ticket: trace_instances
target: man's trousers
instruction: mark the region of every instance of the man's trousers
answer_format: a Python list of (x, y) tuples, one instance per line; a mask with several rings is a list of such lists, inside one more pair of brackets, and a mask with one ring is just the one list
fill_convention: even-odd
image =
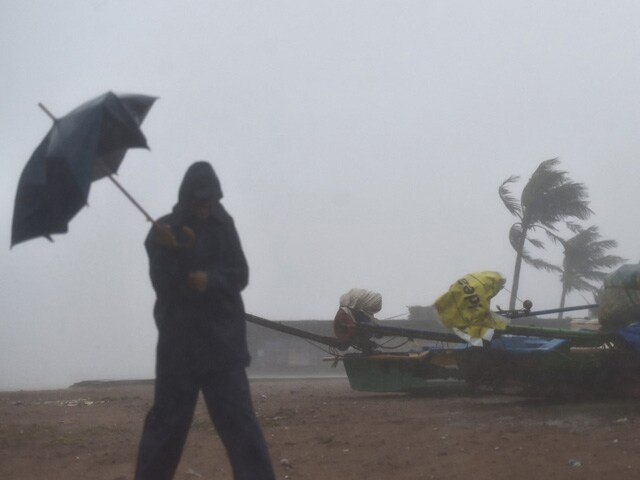
[(233, 472), (233, 480), (275, 480), (267, 446), (253, 409), (248, 381), (245, 370), (241, 368), (230, 372), (214, 372), (204, 375), (188, 375), (164, 374), (156, 377), (154, 405), (147, 415), (139, 448), (135, 480), (171, 480), (177, 468), (192, 421), (199, 391), (202, 391), (210, 417), (225, 447)]

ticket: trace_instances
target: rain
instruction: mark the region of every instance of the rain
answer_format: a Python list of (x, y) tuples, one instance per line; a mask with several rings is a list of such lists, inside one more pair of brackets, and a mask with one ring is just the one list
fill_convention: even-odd
[[(247, 312), (275, 320), (332, 319), (341, 294), (354, 287), (376, 290), (384, 297), (379, 319), (407, 315), (407, 306), (431, 304), (456, 279), (470, 271), (500, 271), (510, 284), (515, 257), (507, 236), (513, 219), (498, 197), (498, 187), (509, 175), (521, 175), (517, 193), (541, 161), (557, 157), (572, 179), (587, 185), (593, 218), (603, 236), (619, 242), (615, 253), (637, 263), (640, 235), (632, 209), (640, 173), (640, 62), (640, 6), (635, 2), (414, 1), (216, 2), (62, 0), (57, 2), (0, 0), (0, 28), (3, 99), (0, 111), (1, 186), (2, 285), (0, 307), (0, 390), (58, 388), (90, 378), (152, 378), (156, 332), (151, 313), (154, 297), (149, 281), (143, 242), (150, 224), (106, 179), (93, 184), (88, 205), (70, 222), (69, 233), (9, 247), (16, 184), (24, 165), (52, 124), (38, 106), (40, 101), (58, 117), (105, 91), (158, 96), (142, 127), (151, 150), (129, 150), (117, 178), (155, 218), (172, 208), (184, 170), (195, 160), (209, 159), (221, 179), (225, 206), (235, 220), (250, 267), (250, 283), (243, 296)], [(562, 288), (557, 276), (524, 266), (518, 296), (539, 308), (557, 308)], [(550, 261), (560, 262), (561, 251), (551, 245), (543, 254)], [(569, 306), (593, 301), (573, 292), (566, 301)], [(492, 302), (506, 308), (510, 294), (504, 290)]]

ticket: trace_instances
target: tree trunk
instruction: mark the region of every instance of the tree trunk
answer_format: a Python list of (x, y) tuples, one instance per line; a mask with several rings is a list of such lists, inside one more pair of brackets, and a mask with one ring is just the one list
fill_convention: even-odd
[[(562, 309), (565, 307), (565, 303), (567, 292), (567, 287), (565, 283), (563, 281), (562, 294), (561, 293), (560, 307), (558, 308)], [(558, 312), (558, 318), (557, 318), (559, 321), (563, 319), (563, 311)]]
[(514, 310), (519, 286), (519, 279), (521, 270), (522, 260), (522, 252), (523, 252), (526, 239), (527, 230), (523, 226), (522, 232), (522, 236), (518, 247), (513, 276), (509, 306), (509, 310)]

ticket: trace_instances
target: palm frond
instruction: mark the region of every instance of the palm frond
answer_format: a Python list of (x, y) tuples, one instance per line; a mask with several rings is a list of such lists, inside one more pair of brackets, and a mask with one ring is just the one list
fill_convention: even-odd
[[(559, 159), (551, 159), (541, 163), (524, 187), (521, 198), (521, 204), (523, 223), (529, 225), (538, 223), (552, 229), (557, 222), (574, 218), (584, 220), (590, 216), (592, 212), (588, 205), (588, 193), (586, 188), (583, 184), (571, 181), (566, 172), (556, 168), (559, 163)], [(576, 224), (570, 224), (569, 228), (577, 228)]]
[(582, 273), (582, 278), (586, 280), (601, 282), (603, 282), (606, 277), (608, 276), (608, 272), (602, 271), (588, 271)]
[(607, 254), (607, 251), (617, 246), (617, 242), (613, 240), (601, 240), (598, 226), (592, 226), (582, 229), (572, 237), (563, 241), (564, 248), (563, 270), (561, 277), (563, 284), (568, 290), (589, 291), (598, 290), (592, 282), (602, 283), (606, 277), (609, 270), (623, 263), (625, 259), (617, 255)]
[(519, 180), (519, 176), (513, 175), (507, 179), (503, 182), (499, 188), (499, 195), (505, 206), (511, 214), (520, 218), (522, 214), (520, 203), (516, 197), (512, 193), (508, 185)]
[(527, 238), (527, 241), (536, 248), (543, 249), (545, 248), (544, 242), (541, 241), (541, 240), (533, 238)]
[(549, 239), (551, 239), (554, 244), (560, 244), (564, 246), (565, 240), (553, 231), (551, 229), (544, 227), (542, 227), (546, 235)]
[(522, 257), (525, 262), (529, 265), (539, 270), (544, 270), (548, 272), (554, 272), (558, 273), (562, 272), (562, 268), (561, 268), (542, 259), (538, 258), (534, 258), (527, 254), (523, 253)]
[(531, 210), (531, 215), (536, 221), (545, 225), (552, 225), (560, 221), (570, 218), (576, 218), (580, 220), (586, 220), (593, 212), (589, 207), (587, 188), (583, 184), (572, 182), (567, 182), (554, 188), (547, 190), (543, 195), (532, 201)]
[(603, 240), (601, 241), (595, 242), (594, 245), (599, 251), (609, 250), (617, 247), (618, 246), (617, 241), (613, 240)]
[(569, 231), (576, 234), (583, 230), (583, 227), (579, 224), (569, 221), (565, 221), (565, 225)]
[(616, 255), (606, 255), (598, 258), (592, 259), (591, 263), (595, 269), (611, 269), (616, 267), (622, 264), (628, 260), (624, 258)]
[(567, 293), (574, 291), (590, 291), (592, 292), (597, 291), (598, 288), (585, 280), (580, 278), (575, 278), (573, 279), (567, 279), (564, 283)]
[(521, 203), (523, 207), (528, 207), (537, 198), (544, 194), (545, 191), (556, 187), (566, 181), (566, 172), (557, 170), (555, 167), (559, 164), (559, 160), (557, 158), (544, 161), (539, 165), (532, 175), (523, 189), (521, 197)]

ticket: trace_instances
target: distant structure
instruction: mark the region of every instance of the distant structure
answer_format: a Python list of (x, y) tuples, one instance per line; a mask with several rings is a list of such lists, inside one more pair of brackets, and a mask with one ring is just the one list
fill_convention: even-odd
[[(304, 339), (247, 322), (247, 338), (252, 361), (248, 371), (249, 375), (253, 378), (287, 376), (346, 376), (343, 365), (339, 361), (334, 367), (334, 362), (325, 360), (332, 356), (327, 346), (314, 344)], [(447, 331), (434, 316), (427, 320), (421, 315), (414, 313), (413, 318), (384, 321), (381, 323), (405, 328)], [(333, 338), (333, 320), (293, 320), (291, 321), (279, 321), (279, 323)], [(414, 348), (420, 348), (424, 341), (407, 342), (403, 339), (406, 344), (398, 350), (406, 350)], [(432, 307), (419, 307), (429, 309)]]
[[(322, 361), (326, 357), (330, 357), (327, 347), (322, 345), (317, 346), (304, 339), (283, 333), (247, 322), (247, 338), (252, 361), (247, 373), (252, 377), (305, 376), (346, 376), (344, 369), (341, 364), (332, 367), (332, 362)], [(280, 321), (279, 323), (327, 336), (333, 336), (333, 321), (325, 320), (297, 320), (295, 321)]]

